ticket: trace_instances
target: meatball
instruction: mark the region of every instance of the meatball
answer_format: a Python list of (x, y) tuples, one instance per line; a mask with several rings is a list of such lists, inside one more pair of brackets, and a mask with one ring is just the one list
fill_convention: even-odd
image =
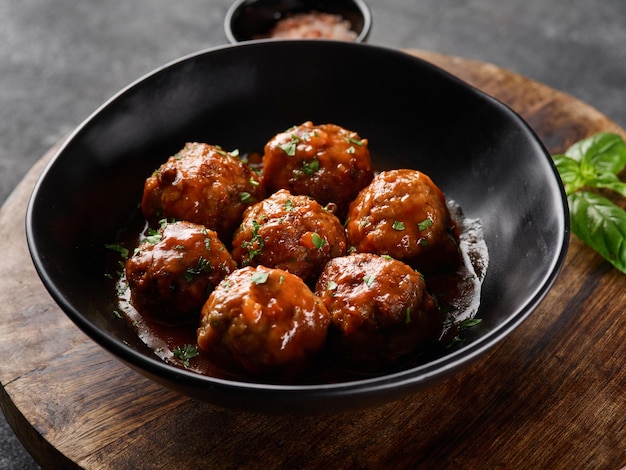
[(198, 349), (223, 365), (237, 367), (253, 375), (287, 379), (294, 378), (308, 367), (325, 345), (330, 316), (325, 306), (312, 292), (300, 278), (286, 271), (259, 266), (255, 268), (250, 266), (235, 271), (223, 280), (213, 292), (202, 309), (200, 325), (197, 332)]
[(270, 193), (282, 189), (287, 189), (293, 194), (311, 196), (324, 206), (330, 203), (336, 205), (338, 217), (343, 218), (349, 204), (363, 187), (372, 180), (373, 175), (367, 139), (363, 139), (356, 133), (334, 124), (314, 125), (309, 121), (276, 135), (265, 145), (263, 160), (263, 179)]
[(273, 267), (289, 271), (305, 280), (314, 282), (328, 260), (345, 254), (347, 245), (343, 226), (336, 216), (322, 207), (319, 203), (307, 196), (296, 196), (285, 190), (280, 190), (268, 198), (250, 207), (245, 211), (242, 224), (235, 233), (232, 244), (232, 256), (241, 267), (247, 265)]
[(131, 291), (131, 303), (140, 312), (168, 323), (176, 323), (198, 318), (201, 308), (216, 285), (228, 274), (238, 267), (215, 232), (203, 226), (184, 221), (164, 224), (156, 235), (151, 236), (139, 246), (134, 255), (127, 260), (125, 268), (126, 277)]
[(387, 255), (405, 262), (425, 274), (443, 273), (455, 270), (459, 264), (460, 258), (458, 239), (458, 229), (449, 212), (444, 195), (428, 176), (416, 170), (406, 169), (399, 169), (382, 172), (376, 176), (369, 186), (362, 190), (350, 206), (346, 228), (348, 243), (359, 252), (368, 252)]
[(224, 151), (220, 147), (201, 143), (187, 143), (182, 150), (170, 158), (151, 176), (145, 182), (142, 203), (142, 210), (145, 217), (152, 222), (165, 218), (173, 218), (201, 224), (217, 232), (222, 240), (230, 240), (232, 233), (241, 221), (241, 216), (247, 205), (260, 200), (265, 196), (263, 187), (257, 174), (237, 157)]
[(350, 366), (365, 370), (373, 370), (392, 365), (419, 352), (438, 339), (443, 329), (443, 314), (438, 310), (435, 299), (428, 293), (422, 276), (406, 264), (393, 258), (367, 253), (358, 253), (333, 259), (327, 264), (316, 285), (315, 292), (327, 307), (331, 316), (329, 339), (331, 346)]

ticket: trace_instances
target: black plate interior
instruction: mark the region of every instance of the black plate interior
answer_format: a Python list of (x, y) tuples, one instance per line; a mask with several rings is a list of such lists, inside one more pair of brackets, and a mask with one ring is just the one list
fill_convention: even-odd
[[(549, 155), (531, 129), (511, 110), (430, 64), (401, 52), (371, 45), (317, 41), (262, 41), (204, 51), (170, 64), (123, 90), (77, 129), (44, 172), (32, 196), (27, 216), (27, 239), (37, 269), (49, 291), (69, 317), (94, 340), (138, 370), (172, 388), (220, 404), (239, 407), (241, 396), (247, 400), (245, 407), (270, 411), (288, 400), (298, 409), (333, 409), (379, 403), (416, 390), (466, 364), (503, 338), (533, 310), (552, 284), (564, 260), (569, 232), (566, 199)], [(160, 363), (112, 313), (114, 306), (103, 288), (104, 243), (110, 243), (138, 205), (146, 176), (187, 141), (201, 141), (244, 152), (261, 151), (265, 142), (279, 131), (308, 120), (318, 123), (336, 123), (368, 138), (376, 169), (411, 167), (429, 174), (448, 196), (459, 203), (468, 217), (481, 219), (490, 259), (478, 316), (484, 320), (467, 346), (434, 362), (389, 377), (332, 386), (271, 386), (231, 383), (203, 377)]]

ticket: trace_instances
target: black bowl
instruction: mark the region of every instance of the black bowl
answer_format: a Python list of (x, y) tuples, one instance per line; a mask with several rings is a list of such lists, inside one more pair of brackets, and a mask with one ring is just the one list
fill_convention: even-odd
[(253, 40), (267, 35), (277, 21), (291, 14), (306, 13), (313, 11), (338, 15), (349, 22), (352, 30), (356, 35), (355, 42), (365, 42), (370, 32), (372, 24), (371, 10), (363, 0), (237, 0), (228, 10), (225, 19), (224, 27), (227, 40), (231, 43)]
[[(28, 246), (42, 281), (62, 310), (92, 339), (128, 365), (161, 384), (198, 399), (225, 406), (265, 412), (311, 413), (373, 406), (414, 393), (470, 364), (520, 325), (546, 295), (564, 262), (569, 239), (568, 210), (560, 180), (548, 152), (527, 124), (509, 108), (436, 67), (403, 52), (372, 45), (323, 41), (258, 41), (199, 52), (165, 66), (121, 91), (90, 117), (68, 139), (44, 171), (31, 196), (26, 219)], [(104, 283), (106, 244), (111, 242), (137, 209), (146, 176), (187, 141), (202, 141), (245, 152), (260, 150), (273, 134), (308, 120), (318, 123), (336, 123), (368, 138), (375, 168), (417, 168), (430, 175), (449, 197), (461, 205), (467, 217), (480, 219), (490, 257), (477, 316), (483, 323), (470, 329), (466, 344), (418, 366), (368, 379), (308, 385), (273, 385), (209, 378), (162, 362), (138, 339), (132, 329), (114, 315), (115, 305)]]

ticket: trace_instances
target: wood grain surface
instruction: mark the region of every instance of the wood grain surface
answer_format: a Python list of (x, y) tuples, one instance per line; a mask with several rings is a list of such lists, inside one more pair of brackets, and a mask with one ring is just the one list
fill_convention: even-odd
[[(0, 211), (1, 268), (0, 273), (0, 406), (17, 435), (38, 462), (45, 468), (100, 468), (123, 469), (176, 468), (347, 468), (528, 469), (551, 468), (617, 469), (626, 464), (626, 278), (573, 236), (565, 266), (551, 291), (533, 314), (505, 340), (467, 369), (421, 393), (377, 408), (335, 415), (310, 417), (267, 416), (226, 410), (173, 393), (127, 368), (89, 339), (56, 306), (41, 283), (30, 260), (24, 236), (24, 217), (29, 194), (46, 161), (52, 156), (52, 149), (27, 175)], [(410, 51), (446, 69), (507, 104), (524, 117), (554, 154), (577, 140), (600, 131), (626, 133), (598, 111), (572, 97), (494, 65), (420, 51)]]

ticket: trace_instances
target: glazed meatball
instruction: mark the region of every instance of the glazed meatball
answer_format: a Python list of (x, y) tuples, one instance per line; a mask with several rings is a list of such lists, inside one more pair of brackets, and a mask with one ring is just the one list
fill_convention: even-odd
[(263, 160), (263, 179), (270, 193), (282, 189), (287, 189), (293, 194), (311, 196), (324, 206), (330, 203), (336, 205), (337, 213), (340, 218), (344, 216), (348, 206), (360, 190), (372, 180), (373, 175), (367, 139), (363, 139), (356, 133), (334, 124), (314, 125), (309, 121), (276, 135), (265, 145)]
[(436, 305), (434, 298), (428, 293), (422, 276), (406, 264), (393, 258), (367, 253), (359, 253), (331, 260), (326, 266), (317, 283), (315, 292), (327, 307), (331, 316), (330, 345), (348, 364), (359, 369), (374, 370), (388, 366), (417, 353), (438, 339), (443, 327), (443, 318)]
[(147, 219), (154, 222), (163, 218), (173, 218), (201, 224), (217, 232), (222, 240), (230, 240), (233, 231), (240, 223), (242, 214), (247, 205), (260, 200), (265, 196), (259, 176), (237, 157), (224, 151), (220, 147), (201, 143), (187, 143), (182, 150), (170, 158), (151, 176), (145, 182), (142, 203), (142, 211)]
[(259, 266), (255, 268), (249, 266), (236, 271), (224, 279), (213, 292), (202, 309), (201, 318), (197, 339), (199, 350), (223, 365), (237, 367), (253, 375), (287, 379), (294, 378), (311, 364), (312, 359), (321, 351), (325, 344), (330, 318), (326, 307), (298, 277), (286, 271)]
[(350, 206), (346, 231), (349, 245), (354, 246), (358, 252), (368, 252), (387, 255), (405, 262), (425, 274), (431, 274), (452, 271), (459, 265), (458, 230), (449, 212), (444, 195), (428, 176), (416, 170), (405, 169), (382, 172), (376, 176), (370, 185), (362, 190)]
[(215, 232), (203, 226), (184, 221), (165, 224), (138, 247), (133, 256), (127, 259), (125, 273), (131, 292), (131, 303), (140, 312), (168, 323), (176, 323), (198, 318), (201, 308), (216, 285), (228, 274), (236, 269), (236, 264)]
[(250, 207), (245, 211), (242, 224), (235, 233), (232, 244), (233, 259), (241, 266), (250, 265), (254, 266), (261, 265), (278, 268), (291, 272), (305, 280), (314, 282), (328, 260), (334, 257), (344, 255), (346, 251), (346, 240), (343, 226), (336, 216), (322, 207), (319, 203), (307, 196), (296, 196), (285, 190), (280, 190), (268, 198)]

